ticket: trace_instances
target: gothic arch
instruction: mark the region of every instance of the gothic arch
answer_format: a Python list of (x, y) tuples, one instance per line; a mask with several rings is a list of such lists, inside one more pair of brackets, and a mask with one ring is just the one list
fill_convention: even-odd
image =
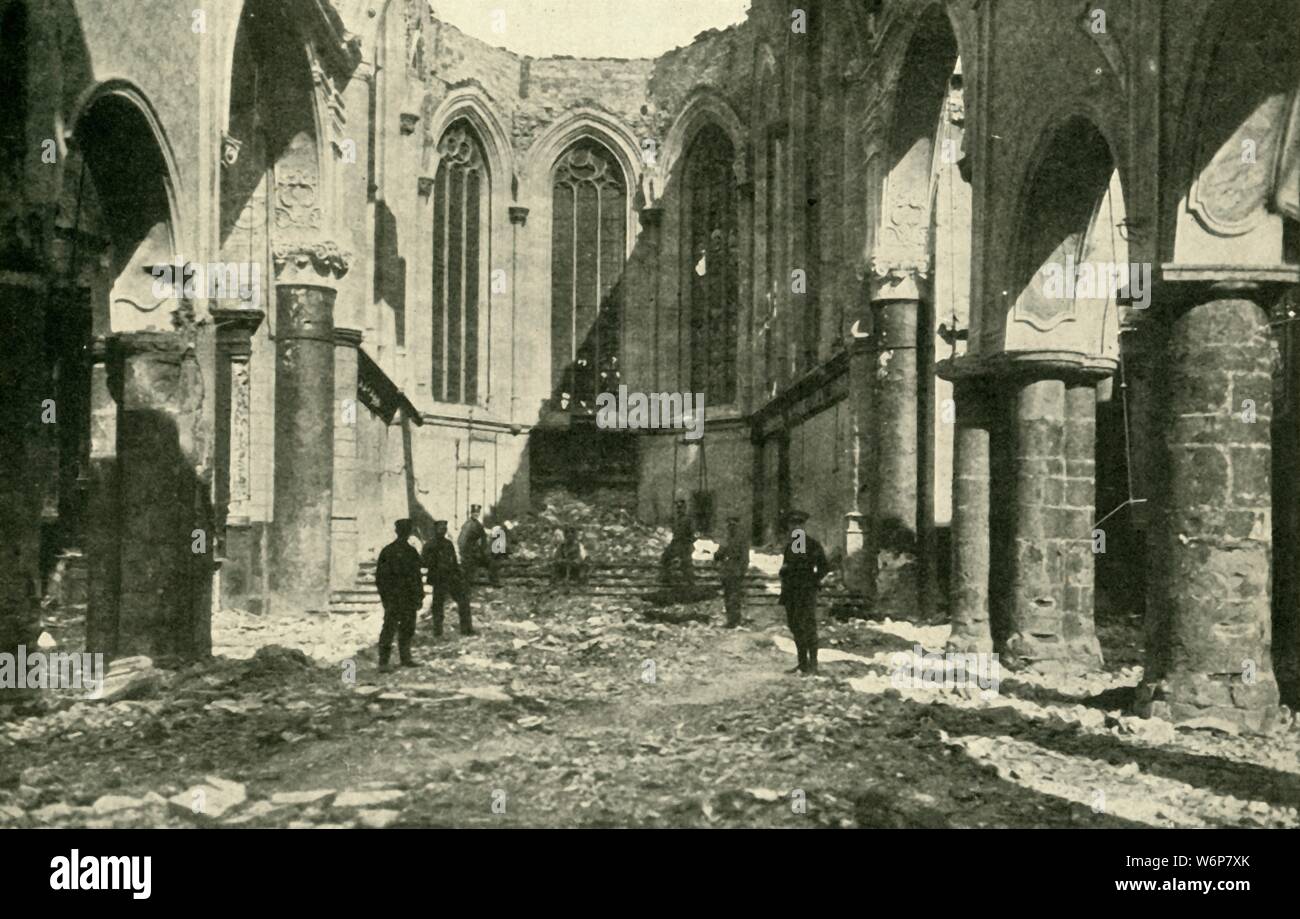
[[(1113, 141), (1091, 112), (1071, 110), (1060, 112), (1045, 124), (1027, 164), (1013, 216), (1010, 251), (1001, 269), (1001, 289), (1007, 291), (1002, 344), (1009, 350), (1047, 347), (1094, 357), (1116, 357), (1119, 320), (1117, 290), (1096, 297), (1080, 285), (1074, 294), (1074, 282), (1064, 278), (1086, 263), (1090, 267), (1129, 265), (1122, 164)], [(1049, 290), (1058, 280), (1072, 285), (1056, 294)]]
[(535, 139), (524, 157), (524, 172), (520, 182), (528, 191), (528, 197), (539, 202), (549, 197), (550, 182), (556, 162), (563, 153), (580, 140), (589, 139), (608, 149), (619, 163), (629, 194), (628, 221), (628, 252), (637, 232), (635, 211), (640, 202), (643, 174), (641, 153), (633, 133), (617, 118), (595, 108), (581, 107), (553, 123)]
[(880, 186), (876, 191), (882, 204), (874, 234), (876, 248), (871, 257), (877, 277), (903, 274), (929, 275), (933, 255), (930, 230), (933, 204), (931, 183), (936, 155), (936, 125), (940, 123), (950, 90), (950, 80), (961, 75), (954, 70), (962, 60), (956, 28), (941, 5), (932, 4), (916, 19), (914, 27), (900, 47), (898, 64), (887, 72), (897, 73), (896, 85), (883, 119), (889, 126)]
[(512, 145), (490, 97), (483, 89), (473, 84), (451, 89), (430, 115), (426, 131), (426, 141), (432, 148), (426, 174), (432, 176), (437, 170), (437, 146), (448, 128), (462, 118), (472, 126), (487, 159), (488, 170), (495, 184), (509, 185), (509, 180), (516, 175)]
[(108, 100), (121, 100), (137, 112), (147, 127), (149, 136), (161, 159), (164, 169), (162, 177), (163, 187), (167, 199), (169, 242), (173, 256), (179, 253), (182, 243), (180, 235), (184, 226), (177, 189), (181, 187), (181, 176), (175, 155), (158, 114), (142, 91), (130, 81), (123, 79), (111, 79), (88, 88), (79, 95), (69, 121), (68, 141), (78, 146), (88, 120), (97, 106)]
[(1161, 259), (1185, 265), (1225, 265), (1258, 262), (1265, 252), (1275, 269), (1295, 262), (1298, 253), (1285, 249), (1281, 214), (1296, 220), (1300, 204), (1279, 207), (1281, 183), (1290, 183), (1292, 200), (1300, 196), (1300, 158), (1285, 149), (1300, 142), (1300, 64), (1295, 63), (1294, 48), (1300, 40), (1300, 26), (1286, 0), (1255, 0), (1235, 3), (1217, 2), (1204, 13), (1181, 112), (1180, 128), (1172, 148), (1171, 180), (1165, 187), (1159, 251)]
[(661, 173), (667, 182), (672, 182), (674, 171), (696, 136), (706, 126), (715, 125), (726, 134), (735, 151), (734, 171), (736, 182), (743, 182), (747, 177), (745, 129), (732, 107), (719, 93), (706, 87), (700, 87), (693, 92), (673, 123), (666, 137), (661, 158)]

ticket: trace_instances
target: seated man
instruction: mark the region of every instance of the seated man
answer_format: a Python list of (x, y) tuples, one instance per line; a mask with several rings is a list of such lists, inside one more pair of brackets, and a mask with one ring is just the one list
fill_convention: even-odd
[(552, 583), (557, 584), (571, 583), (576, 584), (584, 583), (587, 575), (587, 554), (580, 540), (576, 527), (570, 525), (563, 528), (562, 537), (555, 546), (552, 565)]

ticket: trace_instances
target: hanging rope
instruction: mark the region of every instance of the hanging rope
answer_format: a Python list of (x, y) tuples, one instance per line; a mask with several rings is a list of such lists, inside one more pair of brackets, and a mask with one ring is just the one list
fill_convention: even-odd
[[(1133, 463), (1130, 426), (1131, 422), (1128, 401), (1128, 389), (1124, 356), (1121, 350), (1118, 356), (1120, 383), (1120, 397), (1123, 427), (1127, 499), (1094, 523), (1094, 530), (1107, 520), (1127, 507), (1137, 504), (1145, 503), (1147, 499), (1135, 497), (1133, 481)], [(1117, 252), (1116, 229), (1118, 225), (1114, 218), (1113, 196), (1108, 185), (1106, 196), (1108, 222), (1110, 226), (1110, 255), (1113, 263)], [(1115, 292), (1108, 293), (1102, 320), (1102, 335), (1099, 350), (1103, 354), (1106, 342), (1105, 331), (1107, 319)]]

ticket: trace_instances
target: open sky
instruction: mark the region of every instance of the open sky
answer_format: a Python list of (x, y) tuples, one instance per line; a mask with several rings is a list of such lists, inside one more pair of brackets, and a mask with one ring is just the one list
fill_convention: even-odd
[(640, 58), (657, 56), (672, 48), (688, 44), (701, 30), (720, 28), (743, 21), (751, 0), (430, 0), (435, 15), (478, 39), (535, 57), (554, 56)]

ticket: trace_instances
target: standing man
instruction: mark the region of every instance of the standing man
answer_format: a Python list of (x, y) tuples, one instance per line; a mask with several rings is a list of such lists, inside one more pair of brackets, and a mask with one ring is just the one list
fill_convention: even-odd
[(482, 513), (480, 505), (475, 504), (470, 507), (469, 515), (459, 534), (457, 544), (464, 579), (467, 590), (475, 583), (479, 570), (489, 567), (487, 534), (481, 519)]
[(431, 611), (433, 622), (435, 639), (442, 637), (445, 605), (449, 597), (457, 601), (459, 618), (459, 631), (462, 636), (473, 635), (468, 592), (457, 556), (455, 547), (447, 536), (447, 520), (435, 520), (432, 538), (425, 544), (422, 560), (427, 569), (427, 580), (432, 589)]
[(815, 675), (818, 669), (817, 661), (818, 645), (816, 614), (816, 600), (818, 587), (830, 568), (822, 545), (805, 532), (803, 526), (809, 516), (801, 511), (791, 511), (786, 516), (786, 524), (791, 530), (784, 549), (780, 573), (781, 589), (780, 602), (787, 610), (787, 621), (797, 647), (798, 665), (794, 669), (806, 676)]
[(678, 499), (675, 503), (675, 512), (672, 539), (661, 556), (661, 570), (666, 580), (673, 581), (673, 569), (678, 568), (681, 586), (692, 586), (694, 579), (692, 558), (694, 545), (694, 530), (685, 499)]
[(376, 584), (384, 610), (383, 624), (379, 641), (379, 667), (381, 672), (389, 672), (393, 638), (397, 638), (401, 666), (415, 666), (410, 650), (416, 623), (416, 616), (423, 602), (424, 593), (420, 571), (421, 563), (420, 554), (409, 542), (413, 527), (410, 519), (399, 519), (394, 524), (396, 539), (381, 550), (376, 567)]
[(725, 628), (737, 628), (742, 621), (745, 579), (748, 571), (750, 556), (749, 540), (741, 533), (741, 517), (731, 515), (727, 521), (727, 541), (720, 547), (715, 556), (715, 561), (718, 565), (723, 591), (726, 615)]

